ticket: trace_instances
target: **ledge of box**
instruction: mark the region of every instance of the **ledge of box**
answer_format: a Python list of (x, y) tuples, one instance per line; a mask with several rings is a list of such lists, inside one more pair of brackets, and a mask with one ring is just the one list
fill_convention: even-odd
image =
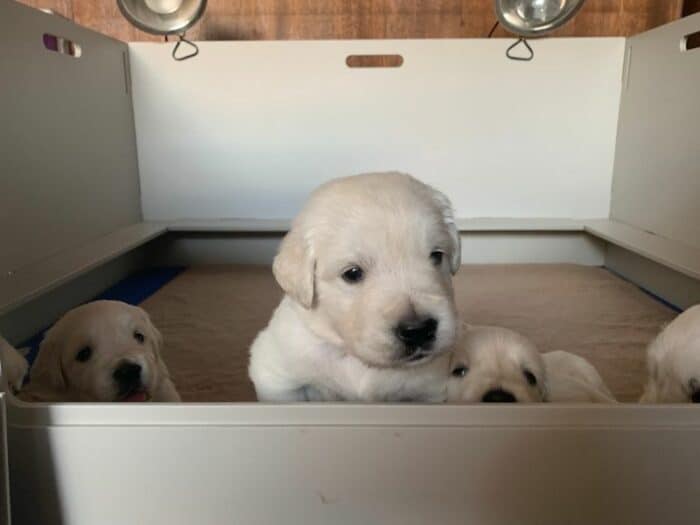
[[(285, 233), (292, 222), (287, 219), (223, 219), (219, 220), (185, 220), (137, 223), (103, 236), (79, 248), (63, 252), (9, 274), (0, 277), (0, 315), (5, 313), (54, 288), (168, 232), (181, 233), (214, 232), (229, 233)], [(460, 232), (490, 233), (509, 232), (578, 232), (585, 233), (626, 249), (700, 281), (700, 249), (655, 235), (615, 221), (606, 219), (518, 218), (463, 218), (456, 221)]]
[(168, 230), (163, 223), (137, 223), (112, 232), (78, 248), (65, 251), (0, 277), (0, 315), (5, 313), (56, 287), (156, 238)]
[(598, 219), (586, 221), (584, 225), (584, 231), (589, 234), (637, 254), (694, 279), (700, 280), (700, 249), (681, 242), (665, 238), (613, 220)]
[[(479, 217), (475, 218), (460, 218), (455, 221), (460, 232), (506, 232), (529, 231), (564, 231), (568, 232), (584, 230), (584, 220), (560, 218), (500, 218)], [(291, 224), (291, 219), (230, 218), (232, 219), (211, 219), (207, 220), (195, 219), (183, 219), (167, 222), (168, 231), (184, 233), (189, 232), (271, 232), (282, 233), (288, 231)]]
[(140, 404), (98, 404), (82, 403), (60, 404), (28, 404), (8, 395), (7, 406), (10, 426), (26, 428), (52, 426), (102, 426), (127, 425), (131, 427), (146, 426), (292, 426), (405, 427), (527, 427), (590, 428), (689, 427), (700, 428), (700, 412), (688, 405), (650, 405), (626, 404), (604, 405), (597, 404), (565, 405), (538, 404), (502, 407), (486, 406), (482, 404), (466, 405), (372, 404), (329, 403), (317, 404), (217, 403)]
[(229, 219), (180, 219), (173, 221), (162, 223), (167, 225), (168, 231), (179, 233), (219, 232), (223, 233), (227, 232), (236, 233), (284, 233), (289, 230), (291, 223), (291, 219), (271, 219), (249, 218), (231, 218)]

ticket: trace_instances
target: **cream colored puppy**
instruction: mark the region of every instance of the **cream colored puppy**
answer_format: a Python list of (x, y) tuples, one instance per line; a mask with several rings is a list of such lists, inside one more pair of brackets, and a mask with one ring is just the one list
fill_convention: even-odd
[(559, 350), (542, 354), (545, 363), (548, 393), (548, 401), (563, 403), (616, 403), (617, 401), (594, 366), (584, 358), (571, 353)]
[(545, 364), (538, 350), (531, 341), (517, 332), (504, 328), (492, 326), (467, 326), (463, 332), (462, 339), (453, 353), (451, 363), (451, 376), (447, 388), (447, 402), (542, 402), (548, 398)]
[(700, 402), (700, 304), (688, 309), (671, 322), (655, 339), (649, 346), (647, 354), (648, 380), (643, 394), (640, 403), (675, 403)]
[(451, 377), (447, 384), (447, 402), (614, 402), (614, 399), (593, 366), (584, 359), (564, 351), (550, 352), (542, 355), (531, 341), (519, 333), (505, 328), (490, 326), (470, 326), (465, 329), (462, 340), (453, 354), (451, 364)]
[(252, 345), (249, 370), (259, 400), (283, 402), (311, 400), (398, 401), (439, 401), (444, 398), (444, 380), (437, 380), (447, 369), (448, 361), (444, 359), (437, 373), (431, 360), (452, 348), (456, 338), (457, 324), (451, 276), (460, 266), (460, 241), (449, 200), (442, 194), (408, 175), (397, 173), (377, 173), (358, 175), (334, 180), (323, 185), (314, 192), (283, 240), (273, 265), (275, 278), (286, 294), (265, 329), (259, 333)]
[(0, 364), (2, 371), (2, 376), (6, 379), (9, 386), (16, 392), (20, 390), (28, 370), (28, 361), (12, 346), (0, 335)]
[(140, 308), (116, 301), (96, 301), (78, 307), (68, 312), (46, 333), (36, 360), (31, 369), (30, 381), (19, 394), (20, 400), (61, 402), (84, 401), (102, 402), (119, 401), (138, 402), (149, 401), (164, 402), (181, 400), (169, 376), (167, 368), (160, 355), (162, 336), (152, 323), (146, 312)]

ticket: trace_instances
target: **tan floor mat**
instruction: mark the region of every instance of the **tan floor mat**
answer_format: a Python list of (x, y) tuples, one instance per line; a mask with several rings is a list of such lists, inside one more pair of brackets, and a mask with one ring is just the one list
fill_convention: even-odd
[[(597, 367), (613, 392), (622, 401), (634, 401), (640, 395), (645, 378), (645, 346), (665, 323), (674, 317), (675, 313), (634, 286), (603, 269), (564, 264), (541, 265), (468, 265), (461, 268), (455, 279), (457, 301), (464, 318), (475, 324), (494, 324), (512, 328), (532, 338), (542, 351), (564, 349), (586, 357)], [(184, 401), (251, 401), (255, 399), (253, 388), (247, 376), (248, 347), (259, 330), (266, 325), (282, 294), (273, 278), (269, 266), (226, 266), (192, 267), (165, 286), (142, 304), (166, 338), (165, 358)]]

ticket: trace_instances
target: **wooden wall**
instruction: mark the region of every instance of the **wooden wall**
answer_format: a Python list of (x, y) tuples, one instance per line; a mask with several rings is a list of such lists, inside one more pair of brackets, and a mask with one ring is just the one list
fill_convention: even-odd
[[(310, 39), (486, 37), (495, 21), (492, 0), (236, 0), (209, 0), (207, 11), (200, 23), (188, 33), (189, 38), (205, 40)], [(556, 33), (560, 36), (629, 36), (663, 24), (700, 9), (700, 0), (587, 0), (583, 8), (573, 21)], [(24, 4), (52, 9), (80, 24), (122, 40), (151, 40), (160, 38), (142, 32), (132, 27), (123, 19), (114, 0), (21, 0)], [(499, 27), (493, 36), (507, 36), (506, 32)]]

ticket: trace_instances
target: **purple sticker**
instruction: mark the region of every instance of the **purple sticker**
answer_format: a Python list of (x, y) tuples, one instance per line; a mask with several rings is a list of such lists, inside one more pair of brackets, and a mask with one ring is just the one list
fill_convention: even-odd
[(43, 37), (43, 41), (45, 48), (54, 51), (58, 51), (58, 39), (56, 36), (48, 34), (44, 34)]

